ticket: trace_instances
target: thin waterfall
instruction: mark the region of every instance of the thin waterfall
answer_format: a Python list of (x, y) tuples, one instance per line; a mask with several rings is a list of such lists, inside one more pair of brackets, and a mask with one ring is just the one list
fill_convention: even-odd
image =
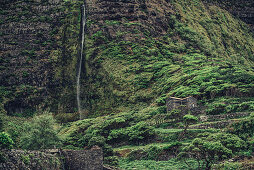
[(78, 70), (77, 81), (77, 100), (78, 110), (80, 117), (81, 120), (82, 116), (82, 110), (80, 98), (80, 79), (82, 67), (83, 53), (84, 49), (85, 33), (86, 17), (86, 11), (84, 3), (82, 6), (82, 20), (81, 25), (82, 23), (81, 32), (81, 37), (82, 35), (81, 43), (81, 47), (80, 58)]

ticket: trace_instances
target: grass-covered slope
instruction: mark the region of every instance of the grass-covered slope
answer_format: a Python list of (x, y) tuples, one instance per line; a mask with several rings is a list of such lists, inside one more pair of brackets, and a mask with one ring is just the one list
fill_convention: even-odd
[[(228, 12), (216, 6), (210, 5), (205, 5), (201, 0), (189, 1), (179, 0), (181, 1), (159, 2), (150, 1), (144, 2), (129, 2), (119, 1), (118, 6), (114, 6), (113, 2), (102, 1), (95, 3), (87, 2), (88, 10), (87, 36), (86, 39), (86, 66), (83, 84), (83, 102), (86, 108), (90, 109), (90, 113), (109, 113), (110, 110), (117, 111), (123, 111), (135, 108), (135, 109), (144, 108), (152, 103), (161, 96), (168, 95), (182, 97), (193, 95), (201, 99), (209, 99), (218, 96), (251, 96), (253, 93), (253, 64), (254, 58), (253, 54), (254, 46), (253, 34), (246, 24), (234, 17)], [(133, 13), (120, 13), (116, 8), (120, 6), (133, 9)], [(90, 12), (88, 8), (98, 8), (103, 4), (104, 6), (100, 16), (94, 12)], [(103, 13), (107, 9), (113, 12)]]

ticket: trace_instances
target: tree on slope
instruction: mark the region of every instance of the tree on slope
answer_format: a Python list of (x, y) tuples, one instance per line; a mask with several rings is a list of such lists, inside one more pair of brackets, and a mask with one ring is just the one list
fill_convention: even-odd
[(25, 124), (24, 130), (20, 138), (20, 147), (24, 149), (34, 150), (43, 149), (47, 149), (52, 148), (59, 145), (60, 144), (60, 140), (54, 127), (55, 126), (55, 122), (52, 115), (48, 114), (44, 114), (39, 116), (35, 116), (31, 122)]

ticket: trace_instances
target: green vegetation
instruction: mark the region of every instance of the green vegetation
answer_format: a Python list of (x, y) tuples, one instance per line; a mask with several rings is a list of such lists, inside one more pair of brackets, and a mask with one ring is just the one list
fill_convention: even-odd
[(128, 169), (132, 169), (134, 168), (138, 170), (149, 169), (156, 169), (160, 170), (173, 169), (183, 169), (181, 170), (188, 169), (195, 169), (198, 167), (197, 163), (193, 160), (188, 160), (189, 165), (192, 165), (190, 166), (189, 166), (183, 163), (185, 162), (178, 161), (175, 159), (171, 159), (168, 161), (159, 161), (148, 160), (134, 161), (130, 161), (126, 160), (122, 159), (124, 160), (120, 160), (120, 168), (128, 170)]
[(4, 132), (0, 132), (0, 149), (11, 149), (13, 146), (14, 142), (13, 141), (8, 134)]
[(35, 116), (31, 122), (24, 125), (23, 130), (23, 131), (20, 135), (20, 147), (24, 149), (29, 149), (33, 150), (44, 149), (52, 148), (59, 145), (60, 144), (60, 140), (54, 127), (55, 124), (52, 115), (51, 115), (44, 114), (39, 116)]
[(198, 122), (198, 118), (190, 114), (186, 114), (183, 118), (184, 124), (185, 125), (184, 129), (182, 133), (179, 137), (178, 139), (181, 140), (184, 136), (189, 126), (190, 125), (195, 123)]
[[(72, 149), (77, 150), (85, 148), (89, 149), (96, 145), (103, 149), (105, 164), (125, 169), (227, 169), (248, 168), (249, 164), (244, 158), (253, 159), (254, 147), (254, 108), (254, 34), (245, 23), (234, 17), (227, 11), (215, 5), (208, 5), (201, 0), (141, 1), (133, 1), (135, 11), (132, 17), (132, 4), (128, 9), (128, 17), (115, 11), (108, 16), (107, 12), (116, 7), (110, 1), (110, 10), (104, 13), (102, 8), (99, 16), (94, 10), (101, 8), (101, 1), (86, 4), (88, 8), (84, 52), (81, 77), (81, 95), (83, 110), (86, 119), (80, 121), (76, 106), (76, 77), (80, 46), (80, 22), (81, 16), (80, 7), (84, 1), (64, 0), (58, 9), (53, 9), (40, 16), (29, 18), (31, 14), (30, 7), (16, 5), (23, 10), (16, 15), (6, 17), (6, 22), (21, 22), (21, 17), (26, 18), (24, 22), (39, 22), (47, 24), (55, 22), (55, 17), (49, 17), (52, 11), (63, 14), (49, 33), (51, 38), (45, 38), (44, 32), (39, 31), (35, 33), (36, 39), (32, 42), (44, 50), (37, 50), (27, 43), (18, 56), (0, 59), (0, 63), (11, 63), (12, 59), (26, 58), (22, 61), (34, 70), (34, 63), (46, 62), (39, 70), (43, 74), (47, 74), (47, 78), (41, 80), (41, 77), (31, 78), (29, 71), (25, 69), (7, 76), (8, 80), (18, 80), (14, 86), (0, 85), (0, 149), (20, 148), (30, 150), (54, 148)], [(198, 101), (198, 108), (190, 110), (183, 104), (171, 111), (167, 111), (166, 102), (169, 96), (182, 97), (194, 96)], [(31, 157), (23, 154), (20, 159), (26, 164), (30, 163)], [(45, 87), (37, 86), (37, 81), (51, 81)], [(48, 58), (40, 58), (40, 51), (46, 52)], [(235, 116), (239, 112), (246, 112), (247, 117)], [(11, 40), (8, 45), (21, 45), (15, 40)], [(54, 114), (40, 113), (41, 110), (49, 110)], [(229, 162), (233, 158), (239, 158), (239, 162)], [(4, 155), (0, 154), (0, 162), (4, 161)], [(0, 68), (6, 71), (9, 65)], [(0, 15), (5, 15), (6, 11), (1, 11)], [(127, 0), (124, 4), (128, 6)]]
[(196, 159), (198, 163), (199, 169), (211, 169), (211, 167), (215, 162), (223, 160), (229, 158), (235, 153), (246, 148), (246, 143), (236, 135), (220, 133), (216, 134), (203, 133), (201, 138), (195, 138), (188, 146), (184, 147), (182, 151), (178, 156), (179, 158), (183, 159), (187, 157), (188, 158), (194, 158)]

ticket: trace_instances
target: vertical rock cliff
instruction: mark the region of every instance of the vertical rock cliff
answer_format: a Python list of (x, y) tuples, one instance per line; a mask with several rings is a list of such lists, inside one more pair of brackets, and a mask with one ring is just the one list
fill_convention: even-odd
[(51, 57), (51, 52), (57, 48), (57, 37), (55, 36), (58, 32), (61, 24), (61, 18), (63, 17), (62, 2), (59, 0), (52, 0), (46, 1), (42, 0), (30, 1), (15, 1), (17, 0), (7, 1), (0, 1), (1, 14), (0, 15), (1, 24), (0, 22), (0, 53), (1, 57), (0, 60), (1, 70), (0, 75), (1, 97), (1, 103), (4, 104), (5, 110), (10, 113), (19, 112), (30, 112), (36, 108), (40, 104), (44, 105), (49, 94), (50, 88), (59, 85), (58, 82), (54, 81), (54, 65), (55, 59)]

